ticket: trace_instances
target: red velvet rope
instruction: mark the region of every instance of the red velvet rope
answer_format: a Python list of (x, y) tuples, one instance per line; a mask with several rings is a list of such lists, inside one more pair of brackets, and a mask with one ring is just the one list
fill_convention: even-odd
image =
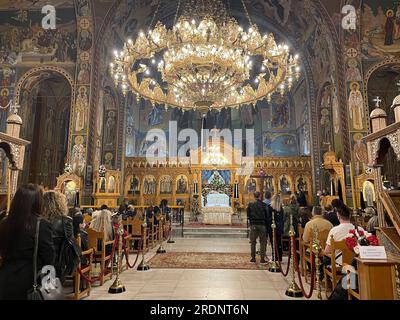
[[(276, 228), (274, 228), (273, 231), (273, 237), (275, 256), (274, 254), (275, 261), (278, 265), (283, 276), (286, 277), (288, 274), (290, 269), (290, 265), (292, 253), (291, 246), (291, 241), (289, 241), (289, 247), (288, 245), (289, 251), (288, 261), (287, 270), (285, 271), (283, 271), (282, 265), (280, 261), (279, 260), (279, 252), (277, 243), (276, 238)], [(278, 260), (277, 258), (278, 256)]]
[[(136, 265), (137, 261), (138, 261), (139, 255), (142, 252), (141, 247), (144, 239), (140, 239), (138, 243), (138, 250), (134, 263), (131, 265), (129, 262), (129, 253), (126, 247), (125, 246), (124, 250), (126, 261), (127, 266), (131, 269), (132, 268)], [(141, 237), (143, 238), (143, 236)]]
[[(82, 271), (80, 267), (76, 268), (81, 277), (85, 279), (87, 281), (91, 283), (93, 283), (100, 280), (102, 276), (104, 276), (110, 262), (114, 260), (115, 253), (115, 249), (118, 245), (119, 238), (119, 234), (116, 232), (113, 233), (117, 236), (115, 236), (114, 241), (112, 248), (111, 258), (108, 260), (104, 270), (101, 270), (100, 274), (97, 277), (89, 279)], [(127, 264), (129, 268), (133, 268), (137, 262), (139, 257), (139, 255), (141, 252), (141, 248), (143, 241), (143, 235), (142, 233), (142, 237), (139, 241), (138, 247), (139, 249), (134, 263), (132, 264), (129, 263), (129, 254), (128, 254), (126, 246), (124, 246), (124, 250), (126, 261)], [(116, 227), (115, 230), (117, 229)]]

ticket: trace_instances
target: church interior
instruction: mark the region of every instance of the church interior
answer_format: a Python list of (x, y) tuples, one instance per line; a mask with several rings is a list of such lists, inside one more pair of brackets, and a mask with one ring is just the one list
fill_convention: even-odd
[[(33, 282), (19, 283), (20, 292), (5, 289), (25, 229), (28, 222), (17, 217), (21, 208), (28, 208), (38, 225), (32, 225), (31, 247), (39, 245), (39, 260), (55, 269), (53, 280), (62, 282), (62, 299), (87, 300), (400, 300), (400, 2), (392, 0), (95, 0), (0, 0), (0, 300), (24, 296)], [(42, 225), (53, 225), (54, 264), (40, 257)], [(55, 216), (73, 225), (73, 233), (61, 245), (56, 242)], [(27, 191), (40, 193), (43, 209), (35, 210)], [(29, 256), (27, 274), (34, 274)], [(75, 251), (76, 259), (61, 256)], [(54, 209), (47, 201), (59, 201)]]

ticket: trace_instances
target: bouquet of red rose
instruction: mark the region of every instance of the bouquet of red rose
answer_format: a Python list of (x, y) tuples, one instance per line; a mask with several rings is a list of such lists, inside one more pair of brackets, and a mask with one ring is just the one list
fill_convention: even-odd
[(377, 238), (373, 235), (357, 228), (349, 231), (349, 233), (345, 239), (346, 244), (349, 249), (353, 251), (358, 255), (359, 253), (359, 247), (362, 246), (379, 246), (379, 242)]

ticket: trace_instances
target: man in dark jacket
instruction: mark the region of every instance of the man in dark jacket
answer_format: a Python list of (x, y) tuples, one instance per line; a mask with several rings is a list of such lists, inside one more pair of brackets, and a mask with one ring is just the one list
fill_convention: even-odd
[(249, 204), (247, 210), (247, 215), (249, 220), (250, 226), (250, 232), (251, 254), (251, 262), (256, 262), (256, 244), (257, 238), (260, 238), (260, 249), (261, 263), (268, 263), (265, 259), (266, 253), (266, 245), (267, 241), (266, 230), (266, 225), (268, 213), (267, 205), (261, 201), (260, 196), (260, 192), (255, 192), (254, 195), (255, 201)]

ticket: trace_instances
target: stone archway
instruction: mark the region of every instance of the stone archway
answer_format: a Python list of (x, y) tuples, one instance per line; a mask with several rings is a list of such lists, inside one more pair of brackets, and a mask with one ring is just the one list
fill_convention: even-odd
[(54, 187), (56, 183), (56, 178), (61, 172), (68, 158), (68, 154), (70, 137), (70, 127), (73, 123), (73, 106), (74, 82), (72, 76), (65, 69), (53, 66), (45, 66), (31, 69), (22, 76), (17, 83), (15, 99), (21, 106), (20, 114), (23, 119), (23, 125), (21, 129), (21, 137), (32, 142), (28, 147), (25, 157), (25, 166), (20, 178), (20, 183), (25, 183), (29, 182), (41, 184), (50, 187)]

